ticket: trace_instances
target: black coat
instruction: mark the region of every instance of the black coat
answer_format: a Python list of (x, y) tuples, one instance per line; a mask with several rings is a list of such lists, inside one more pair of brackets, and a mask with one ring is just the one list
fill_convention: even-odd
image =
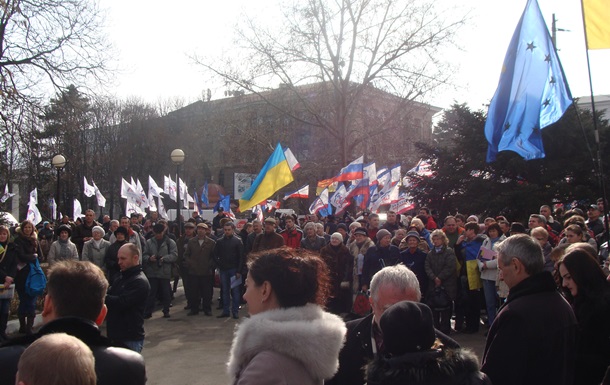
[(15, 280), (15, 287), (19, 294), (25, 292), (25, 284), (30, 271), (29, 263), (35, 261), (38, 256), (38, 243), (36, 239), (27, 238), (19, 234), (15, 239), (13, 243), (17, 254), (17, 263), (25, 263), (24, 267), (16, 273)]
[(479, 371), (479, 364), (476, 356), (471, 351), (462, 349), (449, 349), (441, 348), (422, 352), (410, 353), (401, 356), (393, 357), (378, 356), (367, 366), (367, 385), (398, 385), (409, 384), (416, 385), (420, 384), (449, 385), (491, 385), (489, 378), (483, 373)]
[(36, 334), (7, 341), (0, 349), (0, 385), (15, 385), (15, 376), (19, 359), (24, 350), (34, 341), (44, 335), (55, 333), (65, 333), (81, 340), (91, 349), (95, 358), (95, 366), (98, 385), (144, 385), (147, 381), (144, 359), (140, 354), (128, 349), (114, 346), (109, 339), (101, 335), (100, 330), (94, 322), (85, 319), (73, 317), (67, 317), (54, 320), (44, 325)]
[(16, 275), (17, 271), (17, 253), (14, 244), (9, 242), (5, 247), (6, 251), (3, 258), (0, 253), (0, 284), (4, 284), (6, 276), (8, 276), (14, 279)]
[(500, 309), (488, 333), (481, 370), (488, 375), (494, 385), (545, 384), (564, 385), (573, 384), (576, 354), (576, 341), (577, 325), (575, 316), (570, 306), (562, 296), (557, 292), (555, 283), (550, 273), (543, 272), (527, 278), (511, 288), (506, 302)]
[[(364, 368), (366, 364), (374, 358), (372, 346), (371, 333), (373, 318), (373, 313), (365, 317), (354, 320), (346, 323), (347, 330), (345, 343), (339, 354), (339, 367), (338, 371), (332, 379), (325, 381), (326, 385), (365, 385), (365, 375)], [(455, 341), (436, 329), (436, 337), (448, 348), (455, 349), (459, 349), (460, 345)]]
[(109, 289), (105, 300), (108, 310), (106, 318), (107, 324), (107, 333), (109, 338), (116, 341), (124, 341), (143, 340), (145, 336), (143, 325), (145, 308), (150, 289), (150, 285), (148, 280), (142, 270), (142, 266), (138, 265), (126, 270), (120, 273), (118, 277)]
[(388, 247), (379, 247), (379, 245), (374, 246), (369, 248), (364, 257), (364, 261), (362, 273), (362, 284), (365, 285), (370, 286), (370, 282), (374, 274), (386, 266), (391, 266), (397, 264), (400, 258), (400, 251), (396, 246), (392, 245)]
[(244, 263), (244, 248), (241, 239), (237, 236), (234, 235), (230, 237), (223, 236), (216, 241), (214, 252), (214, 256), (216, 259), (216, 266), (222, 271), (236, 268), (239, 274), (240, 273)]

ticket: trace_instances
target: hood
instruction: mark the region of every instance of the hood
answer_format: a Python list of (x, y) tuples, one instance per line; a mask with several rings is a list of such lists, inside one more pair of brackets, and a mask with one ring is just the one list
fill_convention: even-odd
[(276, 309), (257, 314), (239, 324), (235, 333), (228, 364), (228, 372), (233, 380), (255, 355), (263, 351), (272, 351), (292, 358), (300, 362), (311, 373), (312, 377), (320, 380), (330, 378), (334, 375), (338, 368), (338, 356), (344, 340), (346, 329), (344, 322), (337, 316), (325, 312), (317, 305), (309, 304), (304, 306), (284, 309)]

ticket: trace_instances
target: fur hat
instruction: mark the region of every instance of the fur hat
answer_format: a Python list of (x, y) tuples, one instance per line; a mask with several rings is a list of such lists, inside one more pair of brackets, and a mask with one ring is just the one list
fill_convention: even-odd
[(164, 232), (165, 230), (165, 225), (161, 224), (163, 223), (158, 223), (153, 226), (153, 232), (156, 234), (160, 234)]
[(377, 241), (379, 241), (384, 238), (384, 237), (389, 236), (391, 237), (391, 233), (388, 230), (384, 229), (380, 229), (376, 234)]
[(115, 238), (117, 235), (117, 233), (121, 233), (122, 234), (127, 238), (129, 234), (128, 230), (122, 226), (119, 226), (114, 232)]
[(340, 242), (343, 242), (343, 238), (342, 234), (341, 234), (337, 232), (336, 232), (331, 235), (331, 239), (335, 238), (339, 239)]
[(354, 228), (353, 233), (355, 235), (359, 235), (357, 234), (363, 235), (368, 237), (368, 233), (366, 229), (362, 227), (359, 227), (355, 229)]
[(402, 301), (393, 305), (386, 310), (381, 317), (379, 323), (383, 336), (385, 351), (393, 356), (398, 356), (404, 354), (429, 350), (433, 345), (436, 337), (432, 312), (428, 306), (421, 303), (409, 301)]
[(92, 233), (98, 231), (96, 232), (100, 232), (103, 236), (105, 233), (104, 229), (100, 226), (94, 226), (92, 229)]
[(58, 237), (62, 231), (66, 231), (67, 232), (69, 237), (71, 237), (72, 231), (71, 227), (67, 225), (60, 225), (56, 230), (55, 232)]

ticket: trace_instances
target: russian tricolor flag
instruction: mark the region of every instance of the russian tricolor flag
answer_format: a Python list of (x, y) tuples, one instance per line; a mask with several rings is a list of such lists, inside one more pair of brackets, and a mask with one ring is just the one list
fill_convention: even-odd
[(282, 200), (286, 200), (290, 198), (296, 198), (307, 199), (309, 196), (309, 185), (305, 185), (297, 190), (286, 195)]
[(340, 173), (334, 179), (334, 181), (349, 181), (361, 179), (363, 178), (363, 155), (349, 164), (345, 167), (341, 169)]

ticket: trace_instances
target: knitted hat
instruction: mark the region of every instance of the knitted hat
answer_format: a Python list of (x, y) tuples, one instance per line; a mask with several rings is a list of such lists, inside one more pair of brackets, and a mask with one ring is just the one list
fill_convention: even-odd
[(343, 238), (342, 234), (341, 234), (337, 232), (336, 232), (331, 235), (331, 239), (337, 238), (335, 239), (337, 239), (341, 242), (343, 242)]
[(92, 229), (92, 233), (96, 232), (96, 231), (101, 233), (103, 236), (105, 233), (104, 229), (100, 226), (94, 226)]
[(410, 231), (406, 234), (405, 238), (405, 242), (409, 237), (415, 237), (418, 241), (418, 242), (420, 241), (420, 237), (418, 233), (415, 231)]
[(348, 229), (348, 228), (346, 224), (344, 223), (340, 223), (339, 225), (338, 223), (337, 229), (342, 229), (346, 231), (347, 233)]
[(384, 229), (379, 229), (376, 235), (377, 241), (379, 241), (384, 238), (384, 237), (389, 236), (391, 237), (391, 233), (388, 230)]
[(356, 235), (360, 234), (361, 235), (368, 236), (367, 230), (365, 228), (361, 227), (360, 227), (353, 230), (353, 234)]
[(432, 312), (428, 306), (421, 303), (409, 301), (402, 301), (393, 305), (386, 310), (381, 317), (379, 323), (383, 336), (385, 351), (393, 356), (398, 356), (408, 353), (430, 350), (436, 338), (432, 314)]

